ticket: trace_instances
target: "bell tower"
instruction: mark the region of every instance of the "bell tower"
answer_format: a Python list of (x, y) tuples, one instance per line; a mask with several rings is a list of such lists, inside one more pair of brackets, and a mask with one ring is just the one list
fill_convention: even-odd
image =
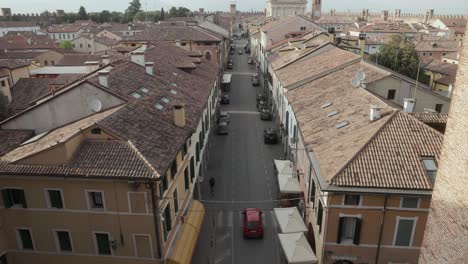
[(321, 1), (323, 0), (313, 0), (312, 3), (312, 19), (315, 20), (320, 18), (321, 16)]

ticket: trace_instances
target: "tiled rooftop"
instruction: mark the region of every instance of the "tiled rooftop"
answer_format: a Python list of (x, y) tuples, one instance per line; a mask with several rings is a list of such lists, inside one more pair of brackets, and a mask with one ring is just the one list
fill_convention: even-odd
[(34, 135), (34, 132), (29, 130), (0, 130), (0, 157), (4, 155), (10, 151), (16, 148), (25, 141), (30, 138)]

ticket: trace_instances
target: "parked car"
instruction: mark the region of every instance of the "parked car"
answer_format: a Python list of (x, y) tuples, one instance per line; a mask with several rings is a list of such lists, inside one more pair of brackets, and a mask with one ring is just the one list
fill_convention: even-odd
[(217, 127), (217, 134), (220, 135), (227, 135), (229, 133), (229, 129), (228, 124), (227, 122), (220, 122)]
[(221, 96), (220, 103), (223, 104), (230, 104), (230, 95), (228, 94), (224, 94)]
[(243, 54), (243, 52), (240, 48), (240, 50), (238, 50), (238, 54), (241, 55)]
[(230, 116), (229, 113), (225, 112), (220, 112), (219, 116), (218, 117), (218, 123), (225, 122), (229, 124), (230, 120)]
[(257, 104), (258, 102), (264, 100), (262, 101), (266, 101), (266, 99), (265, 95), (261, 94), (262, 93), (258, 93), (256, 96), (256, 98)]
[(248, 64), (253, 64), (253, 59), (251, 58), (248, 59)]
[(234, 55), (235, 54), (235, 50), (231, 49), (230, 51), (230, 55)]
[(245, 52), (247, 53), (245, 54), (250, 54), (251, 52), (250, 48), (247, 48)]
[(273, 115), (270, 109), (264, 108), (265, 109), (261, 109), (260, 114), (260, 116), (261, 120), (265, 120), (269, 121), (273, 120)]
[(243, 217), (243, 236), (246, 237), (252, 237), (263, 238), (264, 234), (264, 230), (262, 217), (263, 213), (259, 208), (247, 208), (242, 211)]
[(268, 105), (266, 101), (265, 100), (261, 100), (257, 102), (257, 108), (259, 112), (263, 109), (267, 109), (268, 107)]
[(254, 73), (252, 76), (252, 85), (255, 86), (259, 86), (260, 83), (259, 76), (257, 73)]
[(233, 67), (233, 63), (232, 62), (228, 62), (227, 68), (230, 69), (234, 68)]
[(274, 144), (278, 143), (278, 134), (277, 130), (270, 128), (268, 128), (264, 130), (264, 143), (267, 144)]

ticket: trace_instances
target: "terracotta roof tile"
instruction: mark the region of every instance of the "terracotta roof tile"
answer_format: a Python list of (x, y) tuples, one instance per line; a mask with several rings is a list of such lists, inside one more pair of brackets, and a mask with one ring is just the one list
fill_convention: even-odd
[(12, 70), (18, 68), (25, 67), (30, 65), (30, 63), (28, 60), (22, 59), (0, 59), (0, 68), (6, 68)]
[(43, 78), (20, 78), (11, 90), (12, 92), (12, 101), (10, 105), (15, 114), (26, 109), (30, 107), (32, 101), (49, 93), (49, 84), (55, 79)]
[(423, 190), (432, 190), (432, 183), (428, 177), (421, 161), (422, 157), (434, 157), (435, 162), (438, 163), (442, 145), (443, 135), (409, 115), (399, 111), (388, 120), (388, 121), (364, 147), (336, 176), (331, 179), (331, 184), (341, 186), (406, 189)]
[(85, 62), (90, 61), (101, 61), (101, 57), (100, 55), (90, 54), (65, 54), (56, 64), (56, 66), (81, 66), (85, 65)]
[(221, 38), (215, 35), (200, 27), (196, 26), (178, 26), (161, 25), (157, 26), (153, 26), (146, 31), (131, 36), (121, 41), (124, 41), (174, 41), (178, 40), (185, 41), (191, 40), (192, 41), (214, 41), (218, 42), (222, 40)]
[(0, 130), (0, 157), (4, 155), (10, 151), (16, 148), (25, 141), (34, 135), (34, 132), (29, 130)]

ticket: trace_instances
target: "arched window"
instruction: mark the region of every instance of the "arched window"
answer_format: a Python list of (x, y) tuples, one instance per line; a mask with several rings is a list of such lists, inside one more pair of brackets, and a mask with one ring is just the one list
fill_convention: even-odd
[(205, 59), (209, 61), (211, 60), (211, 52), (210, 51), (206, 51), (205, 54)]

